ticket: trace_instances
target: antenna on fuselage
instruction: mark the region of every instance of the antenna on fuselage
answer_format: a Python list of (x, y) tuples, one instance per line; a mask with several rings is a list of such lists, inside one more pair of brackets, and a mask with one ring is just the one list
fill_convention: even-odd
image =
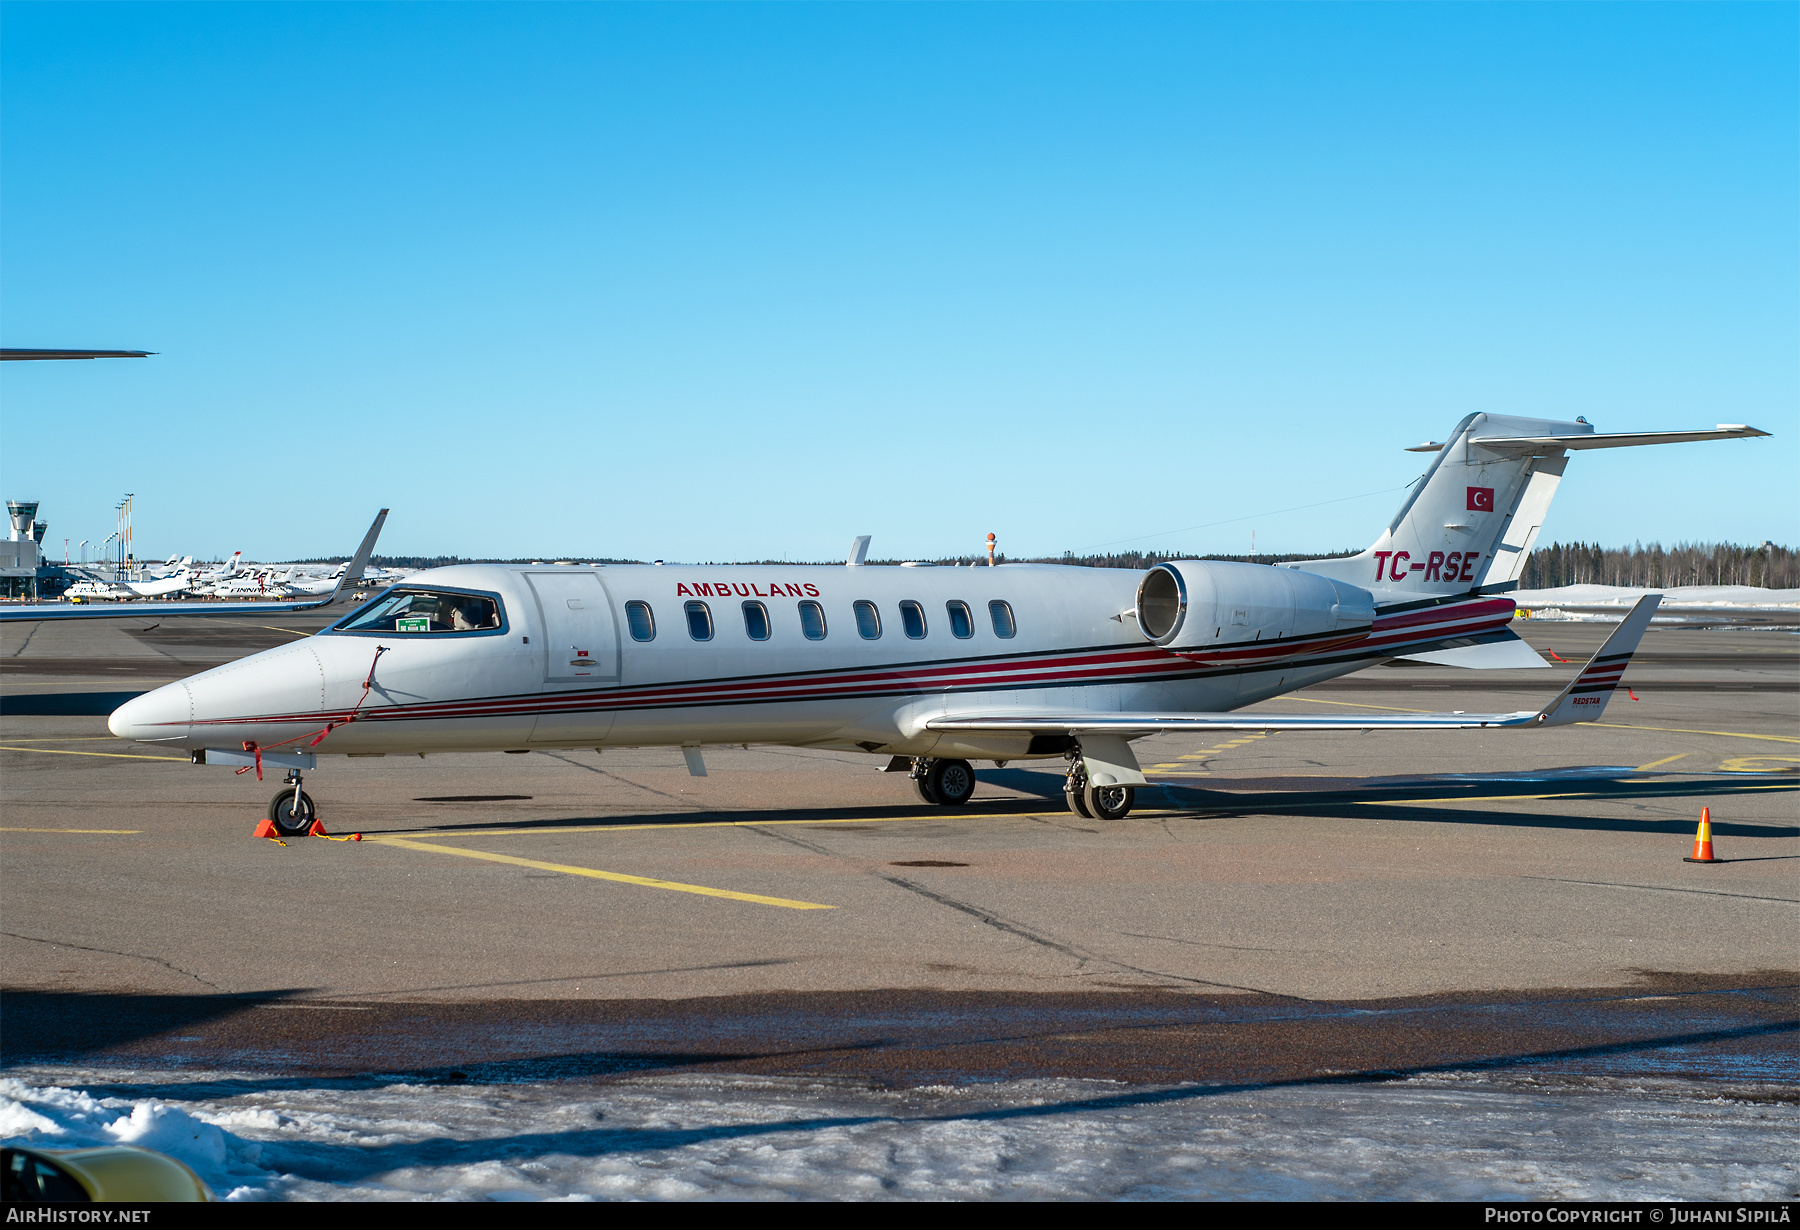
[(846, 566), (864, 566), (866, 558), (872, 535), (861, 535), (854, 539), (848, 556), (846, 560)]

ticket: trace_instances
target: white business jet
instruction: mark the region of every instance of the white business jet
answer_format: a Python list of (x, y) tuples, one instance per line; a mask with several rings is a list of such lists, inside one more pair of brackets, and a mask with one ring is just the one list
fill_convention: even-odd
[(923, 799), (948, 806), (967, 802), (976, 784), (969, 760), (1067, 759), (1067, 803), (1076, 813), (1109, 820), (1127, 815), (1144, 778), (1128, 741), (1159, 732), (1228, 730), (1535, 729), (1599, 718), (1660, 598), (1643, 598), (1575, 679), (1542, 708), (1512, 713), (1338, 714), (1236, 713), (1243, 707), (1397, 657), (1483, 668), (1547, 665), (1509, 630), (1514, 589), (1572, 450), (1767, 435), (1746, 425), (1670, 433), (1598, 434), (1590, 424), (1471, 414), (1442, 442), (1417, 447), (1435, 456), (1386, 531), (1360, 556), (1276, 566), (1183, 560), (1140, 571), (1030, 565), (966, 569), (862, 566), (865, 538), (845, 566), (456, 566), (414, 574), (318, 635), (158, 689), (122, 705), (108, 723), (116, 736), (186, 748), (197, 763), (290, 770), (269, 814), (281, 833), (305, 832), (315, 815), (300, 778), (320, 754), (369, 755), (679, 745), (692, 773), (703, 774), (702, 745), (749, 742), (866, 751), (909, 773)]

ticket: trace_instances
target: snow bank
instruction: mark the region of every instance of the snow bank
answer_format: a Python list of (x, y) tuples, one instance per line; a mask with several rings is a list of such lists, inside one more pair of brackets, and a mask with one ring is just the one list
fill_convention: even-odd
[(258, 1164), (263, 1146), (230, 1135), (205, 1118), (160, 1101), (96, 1097), (60, 1086), (38, 1087), (13, 1078), (0, 1078), (0, 1135), (6, 1144), (36, 1144), (48, 1148), (72, 1148), (96, 1145), (127, 1144), (148, 1148), (176, 1158), (191, 1167), (217, 1194), (228, 1191), (244, 1182), (259, 1183), (269, 1176)]
[(1684, 605), (1725, 606), (1764, 609), (1800, 608), (1800, 589), (1768, 589), (1746, 586), (1681, 586), (1656, 589), (1583, 584), (1536, 590), (1520, 590), (1510, 595), (1519, 606), (1531, 608), (1561, 604), (1581, 605), (1614, 604), (1627, 608), (1646, 593), (1663, 593), (1662, 609), (1668, 609)]
[[(0, 1082), (0, 1129), (9, 1141), (54, 1146), (129, 1140), (182, 1158), (228, 1199), (374, 1200), (1286, 1198), (1577, 1199), (1783, 1199), (1800, 1180), (1790, 1143), (1800, 1131), (1800, 1109), (1789, 1100), (1696, 1097), (1692, 1086), (1595, 1081), (1573, 1086), (1457, 1075), (1379, 1085), (1150, 1089), (1098, 1081), (1043, 1080), (891, 1091), (838, 1082), (694, 1075), (650, 1077), (600, 1085), (305, 1085), (256, 1077), (34, 1068)], [(80, 1086), (130, 1092), (117, 1098), (80, 1090)]]

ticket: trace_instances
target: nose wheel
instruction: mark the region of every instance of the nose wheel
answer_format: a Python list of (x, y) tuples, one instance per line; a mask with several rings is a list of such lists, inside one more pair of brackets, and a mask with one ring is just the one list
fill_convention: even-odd
[(281, 837), (304, 837), (316, 819), (316, 810), (313, 800), (302, 788), (302, 779), (298, 770), (290, 770), (282, 791), (276, 794), (269, 805), (267, 816)]

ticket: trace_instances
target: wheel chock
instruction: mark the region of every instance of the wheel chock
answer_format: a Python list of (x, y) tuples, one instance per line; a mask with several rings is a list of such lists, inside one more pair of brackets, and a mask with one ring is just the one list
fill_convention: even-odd
[(277, 844), (286, 847), (286, 842), (281, 840), (273, 823), (266, 818), (259, 822), (253, 833), (254, 837), (273, 841)]

